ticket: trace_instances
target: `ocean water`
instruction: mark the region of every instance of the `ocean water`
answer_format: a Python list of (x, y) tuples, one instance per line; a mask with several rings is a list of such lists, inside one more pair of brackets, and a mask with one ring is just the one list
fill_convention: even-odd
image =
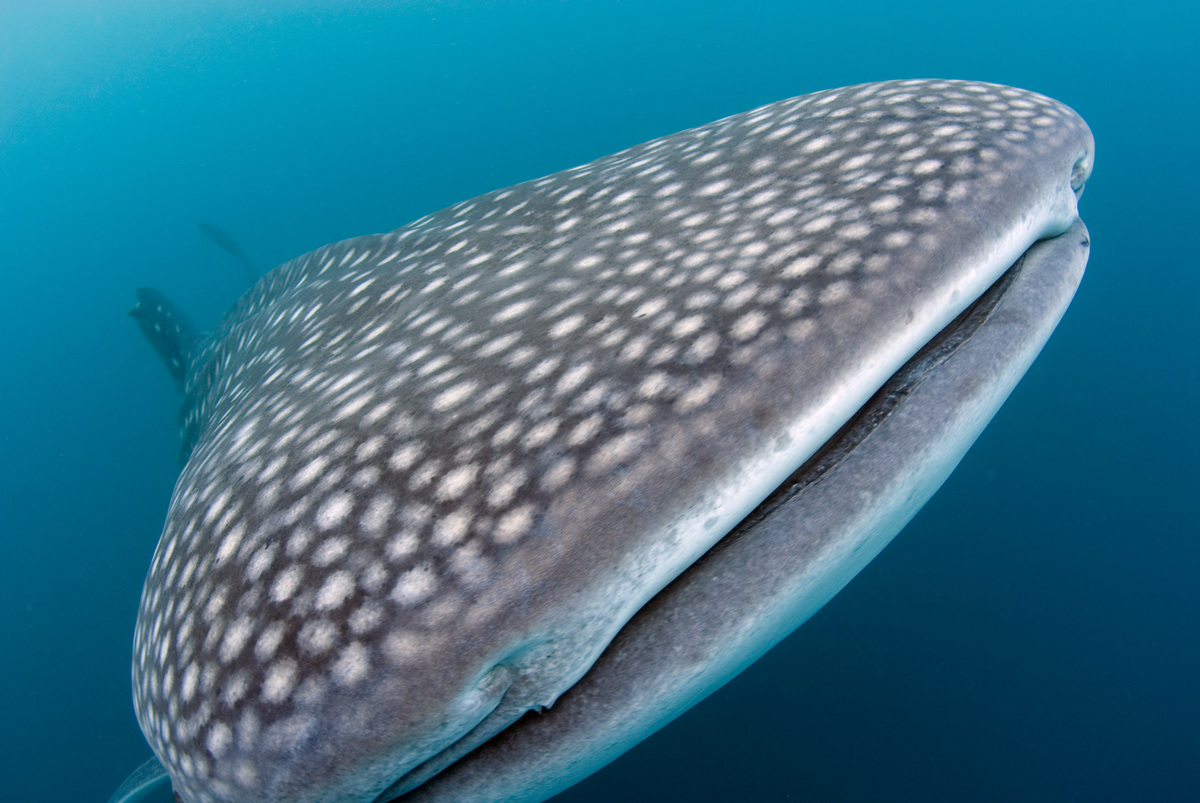
[(899, 77), (970, 77), (1031, 88), (1070, 104), (1089, 121), (1098, 143), (1096, 168), (1080, 208), (1093, 236), (1091, 263), (1074, 303), (1038, 361), (947, 484), (888, 549), (806, 625), (723, 690), (561, 799), (590, 800), (1196, 800), (1200, 792), (1200, 528), (1196, 519), (1200, 445), (1200, 281), (1195, 246), (1199, 64), (1192, 39), (1200, 21), (1193, 4), (1160, 2), (886, 2), (533, 0), (444, 2), (6, 0), (0, 4), (0, 689), (0, 799), (18, 801), (102, 801), (148, 753), (131, 711), (129, 684), (130, 641), (138, 598), (177, 472), (174, 387), (126, 314), (138, 285), (158, 286), (208, 327), (244, 289), (241, 268), (195, 228), (202, 220), (230, 230), (262, 270), (332, 240), (390, 229), (461, 199), (583, 162), (651, 138), (786, 97), (835, 86)]

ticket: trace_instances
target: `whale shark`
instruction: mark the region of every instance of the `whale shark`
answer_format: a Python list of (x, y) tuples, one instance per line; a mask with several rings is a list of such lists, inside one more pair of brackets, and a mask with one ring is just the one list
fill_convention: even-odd
[(209, 334), (198, 333), (162, 294), (142, 290), (133, 315), (181, 388), (181, 471), (144, 587), (132, 644), (134, 712), (155, 756), (113, 797), (128, 802), (165, 783), (183, 803), (249, 801), (544, 800), (596, 770), (723, 684), (816, 611), (892, 538), (949, 474), (1050, 336), (1083, 275), (1090, 241), (1077, 209), (1095, 154), (1089, 127), (1067, 106), (1027, 90), (969, 81), (899, 80), (835, 89), (783, 100), (448, 207), (391, 232), (332, 243), (280, 266), (260, 279)]

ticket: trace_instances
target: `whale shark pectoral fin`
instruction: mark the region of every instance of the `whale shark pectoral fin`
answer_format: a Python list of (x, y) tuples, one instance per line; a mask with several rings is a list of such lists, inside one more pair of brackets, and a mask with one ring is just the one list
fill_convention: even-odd
[(169, 776), (157, 758), (152, 756), (131, 773), (109, 799), (107, 803), (172, 803), (174, 797)]
[(249, 258), (233, 236), (217, 225), (199, 221), (196, 226), (216, 245), (237, 259), (243, 267), (248, 284), (252, 286), (258, 277), (258, 272)]
[(137, 323), (143, 335), (162, 360), (175, 384), (177, 391), (183, 392), (188, 366), (201, 335), (183, 312), (160, 292), (151, 288), (137, 288), (136, 293), (138, 301), (129, 314)]

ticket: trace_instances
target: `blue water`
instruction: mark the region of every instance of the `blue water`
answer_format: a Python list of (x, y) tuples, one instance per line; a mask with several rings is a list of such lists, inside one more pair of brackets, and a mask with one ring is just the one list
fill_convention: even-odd
[(821, 3), (794, 0), (374, 2), (350, 13), (334, 0), (151, 2), (147, 0), (8, 0), (0, 4), (0, 530), (0, 799), (19, 801), (102, 801), (147, 753), (129, 704), (130, 639), (139, 593), (176, 474), (175, 390), (126, 315), (136, 285), (155, 285), (183, 303), (200, 325), (211, 325), (243, 289), (240, 267), (196, 230), (197, 220), (223, 225), (264, 269), (332, 240), (389, 229), (460, 199), (577, 164), (641, 141), (788, 96), (851, 83), (898, 77), (970, 77), (1031, 88), (1073, 105), (1092, 125), (1098, 162), (1081, 208), (1094, 237), (1091, 265), (1073, 305), (1043, 354), (947, 485), (896, 541), (812, 621), (724, 690), (562, 799), (569, 800), (1200, 800), (1200, 533), (1196, 513), (1200, 444), (1200, 275), (1196, 253), (1197, 11), (1187, 2)]

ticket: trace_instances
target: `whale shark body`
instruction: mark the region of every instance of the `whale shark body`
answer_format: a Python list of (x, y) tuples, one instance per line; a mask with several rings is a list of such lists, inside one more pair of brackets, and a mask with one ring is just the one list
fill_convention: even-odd
[(1086, 265), (1088, 238), (1076, 209), (1094, 154), (1090, 130), (1070, 108), (1031, 92), (983, 83), (932, 80), (875, 83), (800, 96), (637, 146), (579, 167), (465, 201), (391, 232), (325, 246), (272, 270), (203, 338), (157, 293), (140, 294), (135, 317), (182, 387), (182, 471), (145, 585), (134, 638), (133, 685), (136, 715), (157, 760), (117, 799), (130, 800), (161, 777), (184, 803), (248, 801), (543, 800), (602, 766), (732, 677), (815, 611), (883, 547), (943, 481), (1030, 363), (1065, 309)]

